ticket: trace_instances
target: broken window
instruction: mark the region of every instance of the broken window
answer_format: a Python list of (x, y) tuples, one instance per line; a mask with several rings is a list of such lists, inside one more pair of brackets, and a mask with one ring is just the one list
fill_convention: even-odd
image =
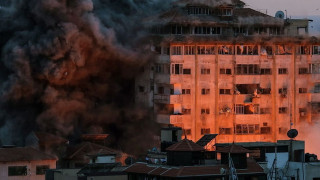
[(182, 94), (190, 94), (191, 92), (191, 90), (189, 89), (182, 89)]
[(307, 109), (305, 108), (299, 108), (299, 111), (300, 117), (303, 117), (307, 115)]
[(230, 95), (231, 93), (231, 89), (220, 89), (219, 92), (221, 94), (226, 94)]
[(315, 84), (314, 91), (314, 93), (320, 93), (320, 83), (316, 83), (318, 84)]
[(299, 74), (308, 74), (308, 68), (299, 68)]
[(170, 55), (170, 47), (163, 47), (163, 49), (162, 54), (165, 55)]
[(320, 46), (313, 46), (313, 54), (316, 55), (320, 55)]
[(244, 134), (244, 135), (247, 134), (258, 134), (260, 133), (259, 124), (237, 124), (235, 127), (235, 133), (239, 135)]
[(145, 91), (145, 87), (144, 86), (140, 86), (138, 87), (139, 91), (139, 92), (143, 93)]
[(288, 74), (288, 69), (286, 68), (279, 68), (278, 70), (278, 74)]
[(287, 107), (279, 107), (279, 114), (286, 114), (287, 112)]
[(310, 64), (309, 67), (309, 72), (312, 74), (320, 74), (320, 64)]
[(168, 73), (169, 71), (168, 72), (169, 67), (168, 69), (168, 64), (156, 64), (155, 67), (155, 72), (161, 74)]
[(236, 104), (234, 110), (235, 114), (244, 114), (244, 105), (240, 104)]
[(231, 69), (221, 68), (220, 70), (220, 74), (224, 74), (231, 75), (232, 73), (231, 74)]
[(171, 64), (171, 74), (182, 74), (183, 68), (183, 64)]
[(267, 28), (263, 27), (255, 27), (254, 30), (255, 33), (258, 34), (266, 34), (267, 32)]
[(160, 114), (174, 114), (174, 105), (172, 104), (166, 104), (158, 103), (156, 107), (157, 113)]
[(263, 68), (261, 69), (260, 70), (260, 74), (263, 75), (271, 75), (271, 69), (269, 68)]
[(193, 46), (184, 46), (184, 54), (187, 55), (194, 55), (195, 53), (195, 47)]
[(205, 75), (206, 74), (210, 74), (210, 69), (208, 69), (202, 68), (201, 70), (201, 74)]
[(228, 135), (226, 134), (231, 134), (231, 128), (219, 128), (219, 134), (225, 134)]
[(287, 45), (277, 45), (276, 48), (276, 55), (291, 55), (292, 53), (292, 47)]
[(256, 45), (239, 45), (241, 46), (237, 46), (237, 55), (258, 55), (258, 46)]
[(236, 74), (239, 75), (256, 75), (260, 74), (260, 72), (259, 65), (253, 64), (237, 64), (236, 67)]
[(200, 54), (215, 54), (215, 47), (213, 46), (198, 46), (197, 49), (197, 53)]
[(219, 46), (218, 49), (218, 54), (223, 55), (233, 55), (234, 54), (233, 51), (233, 46), (231, 45), (222, 45), (224, 46)]
[(281, 88), (278, 90), (279, 94), (287, 94), (287, 88)]
[(307, 88), (299, 88), (299, 93), (307, 93)]
[(263, 94), (271, 94), (271, 88), (260, 88), (259, 90), (258, 88), (258, 93)]
[(210, 114), (210, 109), (201, 109), (201, 114)]
[(238, 95), (238, 93), (243, 94), (251, 94), (258, 93), (260, 90), (260, 85), (258, 84), (236, 84), (236, 90)]
[(210, 94), (210, 89), (202, 89), (201, 92), (202, 95), (205, 95)]
[(202, 128), (201, 131), (201, 135), (208, 134), (210, 134), (210, 128)]
[(183, 74), (191, 74), (191, 69), (183, 69)]
[(266, 55), (270, 56), (273, 55), (273, 50), (272, 46), (261, 46), (261, 50), (260, 54), (262, 55)]
[(172, 46), (171, 49), (172, 55), (182, 55), (182, 46)]
[(49, 165), (39, 165), (41, 166), (36, 166), (36, 175), (45, 175), (45, 172), (50, 169)]
[(298, 46), (296, 49), (296, 53), (299, 55), (309, 55), (310, 53), (310, 47), (309, 46), (301, 45), (302, 46)]

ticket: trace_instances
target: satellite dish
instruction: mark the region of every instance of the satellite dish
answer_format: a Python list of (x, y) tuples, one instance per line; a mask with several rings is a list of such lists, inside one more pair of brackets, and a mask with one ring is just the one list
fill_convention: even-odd
[(285, 17), (285, 15), (283, 11), (277, 11), (275, 15), (276, 18), (284, 19)]
[(292, 139), (296, 137), (297, 137), (298, 133), (298, 131), (296, 129), (292, 129), (287, 132), (287, 136)]

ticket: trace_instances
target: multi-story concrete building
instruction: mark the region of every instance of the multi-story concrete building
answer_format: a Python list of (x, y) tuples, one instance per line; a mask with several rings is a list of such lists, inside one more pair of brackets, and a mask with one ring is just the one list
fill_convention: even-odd
[(244, 3), (238, 0), (222, 1), (180, 0), (175, 2), (170, 10), (158, 16), (147, 20), (146, 25), (152, 33), (152, 51), (157, 54), (157, 58), (150, 64), (144, 68), (144, 73), (136, 80), (136, 102), (145, 104), (154, 109), (156, 121), (162, 124), (171, 124), (178, 127), (182, 127), (187, 138), (196, 141), (204, 134), (213, 133), (218, 133), (217, 142), (238, 142), (261, 141), (274, 142), (279, 139), (287, 139), (286, 133), (291, 128), (299, 128), (301, 122), (311, 123), (320, 118), (320, 43), (317, 38), (308, 36), (308, 20), (300, 20), (286, 19), (282, 16), (273, 17), (249, 8), (244, 8)]

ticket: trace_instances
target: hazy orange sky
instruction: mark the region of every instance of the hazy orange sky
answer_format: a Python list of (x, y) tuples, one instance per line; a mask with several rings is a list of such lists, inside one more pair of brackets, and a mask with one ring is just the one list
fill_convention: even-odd
[(292, 16), (303, 16), (308, 17), (306, 16), (320, 15), (320, 0), (242, 0), (251, 8), (260, 10), (265, 13), (267, 9), (268, 14), (274, 16), (277, 10), (282, 10), (284, 13), (286, 9), (287, 11), (288, 17)]

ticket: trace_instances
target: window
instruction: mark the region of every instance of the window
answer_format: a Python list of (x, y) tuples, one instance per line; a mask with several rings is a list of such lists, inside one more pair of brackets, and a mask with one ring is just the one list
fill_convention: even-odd
[(270, 56), (273, 55), (273, 50), (272, 46), (261, 46), (261, 50), (260, 54), (262, 55), (266, 55)]
[(238, 104), (235, 105), (235, 111), (234, 109), (235, 113), (236, 114), (244, 114), (244, 105)]
[(307, 93), (307, 88), (299, 88), (299, 93)]
[(260, 74), (263, 75), (271, 75), (271, 69), (269, 68), (263, 68), (261, 69), (260, 70)]
[(210, 134), (210, 128), (202, 128), (201, 131), (201, 135), (208, 134)]
[(310, 54), (310, 47), (308, 46), (298, 46), (296, 50), (296, 53), (299, 55), (306, 55)]
[(223, 46), (219, 46), (218, 49), (218, 54), (223, 55), (233, 55), (234, 54), (233, 51), (233, 46), (229, 45), (225, 45)]
[(171, 25), (171, 34), (182, 34), (182, 28), (183, 30), (182, 26), (178, 25)]
[(191, 109), (182, 109), (182, 114), (191, 114)]
[(191, 74), (191, 69), (183, 69), (183, 74)]
[(219, 10), (221, 11), (220, 12), (222, 16), (232, 16), (232, 9), (230, 8), (223, 8)]
[(145, 87), (143, 86), (139, 86), (139, 92), (143, 93), (145, 91)]
[(231, 90), (229, 89), (221, 89), (219, 90), (220, 94), (229, 94), (230, 95), (231, 94)]
[(172, 55), (182, 55), (182, 46), (172, 46), (171, 49)]
[(299, 74), (308, 74), (308, 68), (299, 68)]
[(260, 74), (260, 72), (259, 65), (251, 64), (237, 64), (236, 67), (236, 74), (239, 75), (256, 75)]
[(316, 55), (320, 55), (320, 46), (313, 46), (313, 54)]
[(242, 46), (237, 46), (237, 54), (240, 55), (258, 55), (258, 46), (254, 45), (256, 46), (250, 45), (240, 45)]
[(27, 166), (9, 166), (8, 169), (8, 176), (27, 176)]
[(201, 109), (201, 114), (210, 114), (210, 109)]
[(162, 86), (158, 87), (158, 94), (164, 94), (164, 87), (160, 87)]
[(276, 55), (291, 55), (292, 53), (292, 48), (291, 46), (283, 45), (277, 45), (276, 48)]
[(320, 93), (320, 83), (316, 83), (318, 84), (315, 84), (314, 91), (314, 93)]
[(49, 165), (43, 165), (39, 166), (36, 166), (36, 175), (44, 175), (46, 170), (50, 169), (49, 168)]
[(210, 74), (210, 69), (201, 69), (201, 74), (205, 75), (206, 74)]
[(237, 27), (239, 28), (234, 28), (234, 34), (235, 36), (240, 35), (244, 35), (244, 36), (248, 35), (248, 29), (245, 27)]
[(183, 129), (183, 134), (186, 135), (191, 135), (191, 129)]
[(183, 65), (181, 64), (171, 64), (171, 74), (182, 74)]
[(271, 109), (269, 108), (260, 108), (260, 114), (271, 114)]
[(231, 69), (229, 69), (221, 68), (220, 70), (220, 74), (224, 74), (231, 75), (232, 73), (231, 74)]
[(202, 95), (205, 95), (210, 94), (210, 89), (202, 89), (201, 92)]
[(221, 34), (221, 28), (219, 27), (212, 27), (200, 26), (196, 26), (198, 27), (194, 27), (194, 34), (213, 34), (213, 35), (217, 34)]
[(155, 72), (157, 73), (161, 73), (162, 75), (165, 71), (165, 64), (156, 64), (155, 67)]
[(235, 129), (235, 133), (239, 135), (252, 134), (258, 134), (260, 133), (259, 124), (236, 124)]
[(197, 49), (197, 53), (201, 55), (202, 54), (215, 54), (215, 47), (213, 46), (198, 46)]
[(287, 112), (287, 107), (279, 107), (279, 114), (286, 114)]
[(281, 88), (278, 90), (279, 94), (287, 94), (287, 88)]
[(272, 35), (278, 35), (282, 34), (280, 27), (270, 27), (269, 30), (269, 34)]
[(312, 74), (320, 74), (320, 64), (310, 64), (309, 67), (309, 72)]
[(231, 134), (231, 128), (219, 128), (219, 134), (225, 134), (228, 135), (226, 134)]
[(187, 55), (194, 55), (195, 53), (195, 47), (193, 46), (184, 46), (184, 54)]
[(206, 7), (199, 7), (195, 6), (191, 6), (189, 7), (188, 8), (188, 14), (198, 14), (207, 15), (212, 14), (212, 10), (210, 8)]
[(261, 134), (270, 134), (271, 132), (271, 127), (261, 127)]
[(279, 68), (278, 70), (278, 74), (288, 74), (288, 72), (287, 68)]
[(182, 89), (182, 94), (190, 94), (191, 92), (191, 90), (189, 89)]

